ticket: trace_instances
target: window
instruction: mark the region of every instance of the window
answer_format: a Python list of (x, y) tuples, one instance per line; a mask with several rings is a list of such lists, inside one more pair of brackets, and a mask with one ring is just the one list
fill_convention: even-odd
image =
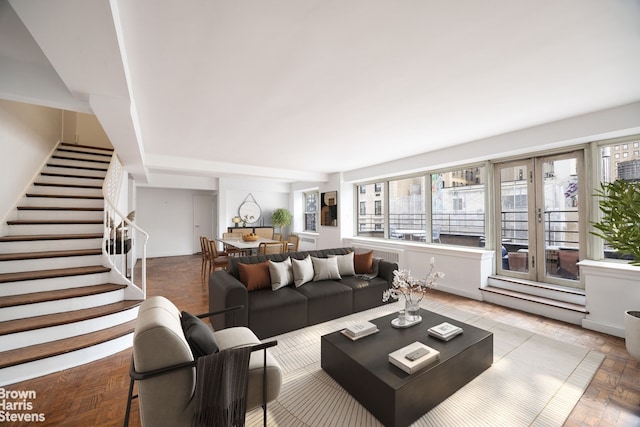
[(305, 205), (304, 212), (304, 231), (317, 231), (318, 205), (319, 196), (318, 192), (309, 192), (304, 194)]
[(389, 238), (395, 239), (421, 241), (425, 241), (425, 177), (416, 177), (412, 178), (393, 180), (389, 181), (389, 211), (388, 215), (389, 225)]
[(363, 184), (357, 186), (357, 202), (359, 209), (357, 223), (357, 232), (358, 236), (375, 237), (384, 237), (384, 227), (385, 219), (383, 213), (384, 194), (382, 181), (377, 183)]
[[(432, 204), (431, 221), (432, 237), (438, 234), (437, 242), (468, 246), (479, 247), (483, 246), (484, 240), (485, 217), (484, 206), (485, 202), (484, 167), (474, 167), (431, 174)], [(524, 169), (516, 169), (514, 178), (521, 180), (526, 176)]]

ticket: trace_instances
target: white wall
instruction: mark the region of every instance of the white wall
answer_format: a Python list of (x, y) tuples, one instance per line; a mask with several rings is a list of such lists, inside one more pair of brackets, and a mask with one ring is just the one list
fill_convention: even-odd
[(2, 175), (0, 182), (0, 217), (4, 225), (12, 210), (48, 158), (61, 136), (61, 128), (62, 116), (60, 110), (16, 102), (0, 100), (0, 154), (0, 168)]
[(147, 256), (151, 258), (156, 257), (187, 255), (193, 254), (194, 243), (193, 230), (193, 196), (197, 194), (214, 195), (209, 191), (137, 187), (136, 191), (137, 195), (136, 212), (136, 223), (150, 235), (147, 247)]

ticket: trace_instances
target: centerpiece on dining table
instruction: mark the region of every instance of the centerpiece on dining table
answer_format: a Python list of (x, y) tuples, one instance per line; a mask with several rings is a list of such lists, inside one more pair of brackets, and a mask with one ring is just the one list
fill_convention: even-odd
[(443, 272), (436, 271), (435, 266), (435, 258), (431, 256), (430, 265), (430, 269), (425, 278), (415, 278), (411, 276), (410, 270), (397, 270), (393, 272), (394, 276), (392, 287), (383, 293), (383, 302), (387, 302), (390, 298), (396, 300), (403, 296), (405, 303), (405, 307), (399, 310), (398, 318), (392, 319), (392, 327), (405, 328), (419, 323), (423, 320), (419, 313), (420, 303), (424, 297), (426, 291), (437, 286), (437, 279), (445, 277)]
[(243, 240), (249, 242), (254, 242), (258, 240), (259, 238), (260, 237), (256, 234), (254, 233), (250, 233), (248, 234), (244, 234), (242, 237)]

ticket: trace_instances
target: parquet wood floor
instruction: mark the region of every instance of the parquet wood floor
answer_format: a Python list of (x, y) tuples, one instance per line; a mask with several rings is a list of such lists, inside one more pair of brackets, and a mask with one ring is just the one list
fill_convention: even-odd
[[(466, 311), (491, 315), (497, 320), (550, 337), (592, 349), (605, 354), (606, 358), (587, 389), (565, 424), (570, 427), (585, 426), (640, 426), (640, 364), (629, 356), (622, 339), (586, 330), (576, 326), (437, 291), (430, 291), (428, 297), (453, 305)], [(128, 386), (128, 372), (131, 354), (130, 349), (98, 361), (50, 375), (5, 387), (6, 390), (32, 390), (36, 392), (36, 398), (32, 400), (34, 413), (44, 413), (46, 420), (42, 423), (0, 423), (9, 426), (39, 425), (92, 426), (120, 426), (123, 422)], [(200, 278), (201, 257), (190, 256), (148, 259), (148, 296), (164, 295), (175, 303), (179, 309), (195, 313), (207, 312), (208, 305), (207, 291), (202, 285)], [(134, 401), (130, 426), (140, 426), (138, 404)]]

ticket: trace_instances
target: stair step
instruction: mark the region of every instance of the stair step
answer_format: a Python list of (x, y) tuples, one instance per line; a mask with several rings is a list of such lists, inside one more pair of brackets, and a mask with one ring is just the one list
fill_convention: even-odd
[(52, 183), (36, 182), (32, 185), (36, 186), (47, 187), (55, 187), (72, 188), (95, 189), (102, 189), (102, 185), (88, 185), (78, 184), (56, 183)]
[(102, 199), (105, 198), (101, 195), (97, 196), (79, 195), (57, 194), (43, 194), (31, 193), (27, 193), (25, 197), (36, 197), (55, 198), (78, 199)]
[(44, 219), (42, 220), (17, 220), (7, 221), (7, 225), (75, 225), (84, 224), (82, 225), (91, 224), (103, 224), (103, 220), (50, 220)]
[(24, 294), (19, 295), (7, 296), (0, 298), (0, 308), (4, 308), (59, 300), (65, 299), (82, 297), (120, 290), (126, 288), (126, 285), (110, 284), (104, 284), (57, 290)]
[(0, 369), (35, 361), (68, 353), (110, 341), (134, 332), (135, 320), (125, 323), (106, 329), (83, 335), (51, 342), (21, 348), (0, 353)]
[(105, 164), (109, 165), (110, 161), (110, 160), (87, 159), (83, 158), (77, 158), (77, 157), (55, 154), (51, 156), (51, 159), (64, 160), (78, 161), (94, 163)]
[(81, 170), (96, 171), (105, 172), (109, 169), (107, 167), (89, 166), (88, 166), (71, 165), (67, 164), (47, 163), (46, 167), (55, 168), (67, 168)]
[(87, 155), (88, 154), (92, 155), (108, 157), (110, 158), (112, 155), (112, 153), (100, 153), (88, 151), (85, 151), (72, 148), (69, 148), (66, 146), (62, 147), (59, 147), (56, 151), (56, 152), (61, 153), (70, 153)]
[(22, 211), (20, 210), (37, 211), (78, 211), (76, 212), (85, 211), (101, 212), (105, 209), (102, 207), (81, 207), (51, 206), (18, 206), (16, 210)]
[[(112, 154), (114, 150), (113, 148), (101, 147), (78, 144), (75, 144), (63, 142), (61, 142), (59, 147), (77, 149), (79, 148), (89, 150), (96, 150), (111, 154)], [(86, 152), (88, 151), (84, 151), (82, 152)]]
[(78, 310), (14, 320), (4, 322), (0, 322), (0, 336), (21, 332), (74, 323), (120, 312), (139, 305), (141, 301), (133, 300), (124, 300), (124, 301), (91, 308)]
[(51, 177), (64, 178), (72, 178), (89, 179), (102, 181), (105, 179), (100, 176), (93, 176), (76, 173), (50, 172), (41, 172), (41, 176)]
[(6, 273), (0, 274), (0, 283), (24, 281), (53, 278), (74, 276), (90, 274), (95, 274), (109, 272), (110, 268), (102, 266), (90, 266), (88, 267), (81, 267), (57, 269), (14, 273)]
[(103, 251), (99, 248), (95, 249), (83, 249), (75, 250), (53, 251), (32, 252), (24, 253), (18, 253), (0, 254), (0, 261), (30, 260), (46, 258), (71, 257), (76, 256), (85, 256), (100, 255)]
[(103, 233), (80, 233), (76, 234), (58, 234), (36, 235), (18, 235), (6, 236), (0, 237), (0, 242), (34, 241), (49, 240), (59, 240), (82, 239), (95, 239), (103, 237)]
[(566, 310), (577, 312), (583, 314), (589, 313), (584, 305), (576, 304), (538, 296), (516, 291), (499, 288), (492, 286), (487, 286), (489, 287), (481, 288), (481, 291), (488, 292), (509, 297), (532, 302)]

